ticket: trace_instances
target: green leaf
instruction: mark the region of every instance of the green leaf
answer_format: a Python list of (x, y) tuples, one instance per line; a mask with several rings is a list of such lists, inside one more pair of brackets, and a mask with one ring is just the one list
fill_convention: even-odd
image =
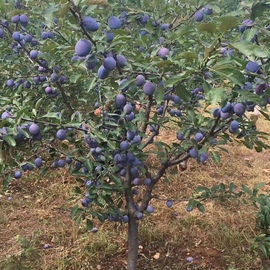
[(120, 177), (114, 176), (116, 175), (111, 174), (110, 177), (110, 179), (114, 182), (117, 187), (121, 188), (125, 187), (123, 185), (123, 183)]
[(243, 184), (242, 186), (242, 190), (246, 193), (251, 196), (253, 195), (252, 190), (251, 192), (250, 188), (247, 187), (247, 186)]
[(80, 209), (78, 205), (75, 205), (75, 206), (71, 208), (71, 215), (72, 219), (76, 220), (78, 217), (79, 216), (80, 216), (83, 210), (81, 208)]
[(205, 208), (203, 204), (202, 203), (198, 203), (197, 206), (198, 210), (203, 213), (205, 213)]
[(15, 145), (16, 147), (16, 142), (13, 136), (14, 135), (9, 135), (4, 138), (4, 139), (9, 145), (14, 147)]
[(210, 102), (211, 102), (212, 105), (216, 105), (220, 103), (225, 99), (227, 98), (227, 93), (225, 89), (223, 88), (212, 88), (206, 95), (206, 99)]
[(264, 245), (262, 244), (261, 243), (260, 248), (262, 251), (263, 252), (264, 256), (268, 257), (268, 248)]
[(262, 100), (261, 96), (258, 95), (253, 93), (254, 92), (250, 92), (245, 90), (237, 90), (237, 92), (236, 90), (237, 94), (243, 97), (244, 97), (245, 100), (252, 101), (256, 103), (261, 102)]
[(43, 118), (55, 118), (59, 119), (59, 114), (57, 112), (53, 113), (50, 112), (48, 113), (44, 115), (43, 114)]
[(88, 230), (94, 229), (93, 228), (93, 223), (90, 219), (86, 219), (86, 225)]
[(73, 191), (77, 194), (82, 194), (82, 192), (80, 188), (79, 187), (75, 187), (75, 191)]
[(243, 40), (251, 42), (249, 41), (258, 33), (258, 29), (253, 27), (254, 28), (248, 29), (246, 29), (243, 34)]
[[(17, 111), (16, 118), (16, 124), (19, 124), (21, 120), (21, 119), (25, 114), (26, 113), (28, 112), (28, 108), (26, 108), (28, 107), (24, 108), (20, 110)], [(37, 108), (38, 104), (40, 105), (42, 99), (43, 101), (43, 98), (42, 98), (38, 100), (35, 107), (37, 109), (35, 110), (39, 110)]]
[(85, 4), (90, 5), (107, 5), (107, 3), (108, 5), (107, 0), (84, 0), (85, 2)]
[(225, 16), (218, 19), (220, 20), (220, 24), (219, 27), (220, 31), (224, 32), (230, 29), (231, 29), (235, 28), (238, 24), (238, 20), (234, 17), (236, 16)]
[(7, 177), (4, 177), (3, 182), (3, 187), (6, 188), (7, 188), (12, 180), (13, 179), (9, 176), (5, 176)]
[(270, 118), (269, 114), (268, 114), (261, 110), (259, 110), (261, 114), (265, 117), (266, 120), (270, 120)]
[(83, 76), (80, 74), (72, 74), (69, 78), (70, 82), (73, 83), (77, 83), (77, 81)]
[(186, 71), (188, 72), (184, 72), (179, 74), (175, 76), (170, 77), (166, 82), (166, 87), (170, 87), (174, 86), (174, 85), (179, 83), (187, 78), (190, 74), (191, 73), (193, 72), (190, 71)]
[(58, 11), (59, 17), (63, 17), (68, 13), (69, 9), (69, 7), (70, 7), (68, 2), (64, 3), (61, 5), (61, 8), (59, 12)]
[(269, 50), (268, 52), (266, 48), (256, 47), (254, 49), (254, 54), (256, 57), (267, 58), (270, 56)]
[(88, 91), (90, 92), (90, 91), (94, 89), (96, 82), (96, 78), (94, 78), (89, 85)]
[(235, 191), (236, 187), (237, 186), (233, 183), (230, 183), (229, 185), (229, 189), (230, 193), (233, 193)]
[(193, 52), (186, 51), (188, 52), (183, 52), (179, 54), (180, 59), (181, 58), (184, 58), (188, 60), (197, 60), (198, 58), (198, 57), (197, 53)]
[(220, 191), (223, 193), (225, 192), (225, 184), (223, 183), (222, 182), (219, 186)]
[(266, 215), (266, 218), (267, 224), (265, 224), (267, 228), (268, 227), (270, 226), (270, 215), (269, 211)]
[(219, 185), (215, 185), (211, 187), (211, 192), (215, 194), (216, 193), (219, 191)]
[(191, 95), (190, 91), (187, 90), (185, 86), (186, 85), (181, 84), (180, 83), (176, 89), (176, 94), (184, 101), (189, 102), (191, 97)]
[(267, 242), (270, 242), (270, 236), (266, 237), (263, 239)]
[(85, 181), (81, 178), (76, 178), (76, 181), (81, 184), (84, 184)]
[(230, 43), (230, 46), (237, 50), (241, 53), (247, 56), (248, 57), (250, 57), (253, 53), (254, 44), (249, 41), (239, 41), (241, 42)]
[(214, 66), (213, 65), (212, 71), (222, 76), (227, 79), (231, 80), (234, 84), (241, 85), (243, 85), (245, 82), (245, 77), (243, 73), (237, 69), (233, 67), (233, 66), (226, 62), (225, 63), (219, 62), (219, 63)]
[(257, 183), (254, 187), (254, 189), (258, 189), (265, 186), (267, 184), (263, 182), (260, 183)]
[(221, 161), (219, 153), (216, 151), (212, 151), (210, 152), (212, 156), (214, 161), (216, 162), (214, 163), (220, 164), (220, 160)]
[(53, 25), (54, 13), (55, 12), (58, 10), (58, 5), (54, 4), (54, 5), (52, 4), (51, 6), (46, 9), (42, 12), (43, 16), (45, 19), (45, 24), (49, 26), (50, 28)]
[(263, 2), (259, 2), (255, 4), (252, 7), (250, 17), (252, 21), (253, 19), (253, 21), (258, 17), (262, 16), (263, 12), (267, 11), (268, 10), (269, 12), (269, 4), (261, 3)]
[(40, 98), (35, 104), (35, 110), (38, 111), (41, 105), (44, 100), (44, 98)]
[(231, 43), (230, 46), (237, 50), (244, 55), (249, 58), (254, 56), (261, 57), (266, 58), (264, 57), (269, 57), (270, 54), (267, 48), (263, 48), (249, 41), (245, 40), (246, 41), (234, 42), (236, 43)]
[(193, 198), (192, 198), (190, 199), (189, 200), (187, 207), (186, 206), (187, 211), (192, 211), (193, 210), (196, 205), (197, 207), (198, 201)]
[(214, 34), (216, 31), (216, 24), (212, 22), (208, 22), (204, 23), (201, 23), (198, 28), (199, 30), (199, 31), (203, 32), (207, 32), (211, 34)]

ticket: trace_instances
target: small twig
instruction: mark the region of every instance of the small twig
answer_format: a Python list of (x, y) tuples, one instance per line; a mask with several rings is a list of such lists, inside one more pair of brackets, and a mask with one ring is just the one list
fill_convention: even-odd
[[(145, 142), (144, 146), (142, 147), (144, 148), (152, 142), (155, 136), (157, 136), (159, 133), (160, 127), (159, 125), (155, 125), (155, 129), (150, 136), (149, 136)], [(169, 103), (170, 102), (166, 101), (164, 106), (163, 113), (161, 117), (164, 117), (167, 110), (167, 108)]]
[[(30, 119), (22, 117), (20, 119), (27, 122), (33, 122), (45, 125), (47, 126), (58, 127), (60, 126), (66, 128), (71, 128), (81, 131), (86, 132), (86, 129), (78, 127), (73, 126), (66, 124), (57, 124), (48, 122), (35, 119), (33, 120), (34, 119)], [(8, 118), (16, 119), (16, 117), (14, 116), (9, 116)]]
[(53, 30), (65, 41), (65, 42), (71, 46), (73, 45), (56, 29)]
[(184, 19), (180, 21), (180, 23), (175, 26), (170, 29), (173, 30), (174, 30), (180, 26), (181, 26), (181, 25), (183, 22), (184, 20), (184, 22), (193, 17), (195, 13), (199, 10), (203, 8), (203, 6), (198, 7), (192, 14), (191, 12), (191, 16), (190, 14), (187, 19), (185, 17)]
[(143, 132), (141, 133), (145, 133), (146, 132), (150, 116), (151, 109), (153, 102), (153, 97), (151, 94), (148, 99), (148, 102), (146, 108), (145, 114), (145, 118), (143, 126), (141, 131)]

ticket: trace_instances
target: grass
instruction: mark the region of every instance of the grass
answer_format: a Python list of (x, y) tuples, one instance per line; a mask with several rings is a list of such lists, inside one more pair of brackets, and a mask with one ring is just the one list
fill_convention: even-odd
[[(201, 269), (258, 270), (269, 269), (269, 260), (263, 257), (260, 251), (252, 249), (253, 240), (258, 231), (255, 226), (256, 209), (250, 203), (246, 204), (239, 200), (233, 201), (209, 200), (205, 202), (206, 213), (203, 214), (196, 210), (189, 213), (185, 211), (186, 201), (198, 185), (204, 185), (208, 187), (222, 182), (226, 184), (233, 182), (238, 186), (245, 184), (251, 187), (260, 182), (268, 183), (261, 191), (270, 192), (269, 183), (270, 150), (259, 153), (252, 152), (244, 147), (235, 143), (228, 147), (229, 153), (222, 153), (222, 162), (219, 166), (210, 161), (200, 166), (191, 160), (186, 171), (177, 173), (170, 178), (170, 183), (161, 182), (155, 192), (159, 197), (152, 202), (156, 211), (150, 216), (145, 218), (140, 224), (139, 257), (139, 264), (138, 269)], [(127, 235), (127, 225), (107, 222), (103, 224), (95, 223), (99, 230), (97, 234), (87, 231), (83, 224), (78, 224), (71, 220), (69, 208), (74, 204), (66, 200), (71, 197), (77, 183), (64, 169), (56, 170), (42, 178), (37, 172), (32, 173), (20, 180), (14, 181), (9, 189), (0, 193), (0, 269), (4, 270), (33, 269), (37, 270), (114, 269), (125, 269), (127, 249), (126, 239)], [(165, 201), (167, 197), (180, 200), (171, 208), (166, 208)], [(269, 130), (270, 124), (260, 119), (258, 123), (259, 129)], [(186, 257), (193, 257), (193, 262), (187, 262)], [(49, 244), (49, 248), (44, 248), (45, 244)]]

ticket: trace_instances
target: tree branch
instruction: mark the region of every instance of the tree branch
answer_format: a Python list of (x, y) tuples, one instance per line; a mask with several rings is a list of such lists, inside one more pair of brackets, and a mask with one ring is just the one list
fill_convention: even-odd
[[(63, 88), (59, 82), (56, 82), (56, 84), (60, 91), (63, 98), (64, 103), (67, 107), (70, 113), (70, 116), (73, 112), (74, 114), (74, 109), (72, 108), (70, 103), (67, 98), (65, 89)], [(53, 73), (53, 70), (49, 68), (48, 67), (43, 65), (40, 60), (36, 59), (30, 59), (29, 57), (30, 51), (26, 48), (24, 44), (21, 43), (21, 41), (17, 41), (21, 46), (21, 47), (27, 54), (28, 60), (31, 62), (35, 62), (40, 66), (46, 69), (48, 72)], [(5, 27), (11, 35), (12, 33), (9, 27)]]
[(145, 120), (143, 124), (143, 126), (141, 132), (144, 133), (146, 132), (150, 116), (151, 109), (153, 102), (153, 97), (151, 94), (148, 99), (148, 102), (146, 107), (145, 116)]
[(83, 32), (92, 43), (96, 48), (96, 41), (94, 40), (93, 39), (88, 33), (85, 29), (82, 24), (82, 18), (80, 13), (74, 3), (70, 0), (69, 1), (69, 2), (71, 5), (71, 7), (69, 9), (72, 14), (79, 22), (81, 28)]

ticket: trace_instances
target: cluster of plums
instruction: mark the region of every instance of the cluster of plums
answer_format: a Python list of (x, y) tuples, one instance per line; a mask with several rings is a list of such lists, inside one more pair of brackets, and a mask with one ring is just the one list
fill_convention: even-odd
[[(57, 87), (68, 82), (68, 78), (62, 74), (60, 66), (49, 67), (49, 62), (42, 57), (42, 52), (37, 49), (38, 42), (36, 38), (26, 31), (30, 21), (25, 14), (13, 16), (10, 21), (16, 25), (16, 31), (12, 32), (13, 41), (10, 46), (15, 53), (21, 53), (23, 45), (28, 48), (28, 58), (37, 65), (37, 75), (30, 80), (22, 78), (9, 78), (6, 82), (6, 86), (10, 88), (16, 88), (21, 85), (26, 88), (30, 88), (34, 85), (44, 85), (44, 91), (48, 96), (53, 97), (59, 94)], [(74, 49), (75, 53), (71, 59), (71, 63), (82, 61), (87, 69), (95, 72), (100, 82), (116, 72), (121, 72), (130, 64), (125, 56), (114, 51), (110, 51), (103, 53), (97, 52), (92, 39), (82, 38), (76, 42)], [(116, 173), (121, 177), (125, 177), (128, 173), (126, 168), (129, 167), (132, 179), (132, 191), (135, 196), (139, 194), (139, 185), (148, 187), (154, 183), (150, 178), (141, 179), (141, 173), (143, 166), (143, 162), (133, 154), (132, 150), (142, 142), (142, 136), (136, 131), (130, 129), (118, 139), (119, 149), (115, 151), (111, 157)], [(104, 119), (108, 123), (115, 120), (118, 124), (119, 119), (132, 122), (136, 118), (136, 114), (139, 109), (134, 102), (130, 101), (127, 94), (129, 87), (126, 83), (130, 80), (138, 88), (138, 92), (143, 93), (149, 100), (158, 90), (159, 84), (149, 78), (141, 71), (132, 78), (123, 79), (119, 84), (119, 93), (115, 96), (113, 116), (108, 112), (104, 111)], [(248, 102), (229, 102), (224, 106), (214, 110), (213, 116), (224, 120), (234, 117), (229, 124), (229, 131), (236, 134), (239, 130), (240, 124), (236, 117), (242, 117), (246, 111), (254, 109), (255, 103)], [(168, 113), (174, 117), (181, 117), (186, 105), (173, 89), (166, 89), (163, 101), (156, 106), (156, 114), (161, 115)], [(98, 173), (104, 170), (102, 163), (106, 157), (104, 147), (93, 137), (88, 134), (86, 129), (84, 133), (84, 140), (93, 158), (101, 164), (93, 169)], [(129, 16), (125, 11), (119, 17), (110, 16), (107, 21), (107, 26), (103, 33), (108, 43), (113, 42), (118, 29), (125, 28)], [(208, 153), (198, 151), (197, 146), (205, 140), (205, 135), (202, 131), (198, 130), (189, 136), (188, 140), (193, 140), (193, 146), (186, 151), (191, 158), (195, 158), (202, 163), (208, 159)], [(24, 138), (26, 133), (33, 141), (42, 139), (41, 126), (37, 123), (29, 123), (20, 126), (14, 139), (18, 140)], [(144, 28), (149, 22), (158, 30), (163, 31), (170, 29), (171, 24), (158, 22), (145, 13), (136, 17), (137, 22), (142, 28), (139, 32), (140, 36), (150, 35)], [(84, 164), (69, 157), (56, 159), (52, 164), (51, 168), (62, 168), (72, 164), (75, 169), (87, 175), (88, 169)], [(81, 21), (81, 26), (88, 34), (100, 30), (100, 24), (97, 19), (86, 15)], [(24, 171), (29, 171), (43, 166), (44, 160), (40, 157), (36, 157), (33, 163), (23, 164), (20, 169), (14, 172), (14, 178), (20, 179)], [(164, 40), (161, 40), (155, 57), (161, 60), (168, 60), (174, 53), (168, 48), (163, 46)], [(192, 106), (204, 98), (204, 90), (202, 86), (190, 90), (191, 100), (188, 104)], [(213, 11), (209, 5), (196, 12), (193, 17), (196, 22), (201, 22), (207, 15), (211, 15)], [(258, 61), (249, 61), (246, 65), (246, 73), (256, 73), (260, 74), (261, 70)], [(126, 213), (118, 213), (114, 215), (108, 213), (107, 220), (128, 222), (129, 218)], [(56, 131), (55, 137), (62, 142), (67, 139), (69, 130), (63, 127)], [(266, 82), (259, 81), (253, 92), (261, 96), (269, 86)], [(40, 38), (44, 40), (55, 38), (56, 33), (47, 29), (45, 23)], [(242, 33), (254, 26), (253, 20), (245, 20), (238, 30)], [(234, 53), (224, 42), (220, 49), (220, 53), (225, 56), (230, 56)], [(93, 201), (87, 192), (81, 203), (84, 207), (88, 207)], [(0, 39), (6, 35), (5, 29), (9, 29), (9, 22), (3, 22), (0, 31)], [(98, 187), (101, 183), (86, 179), (85, 184), (87, 188)], [(12, 117), (11, 111), (7, 110), (1, 115), (2, 121)], [(143, 219), (144, 212), (136, 205), (137, 219)], [(0, 139), (8, 135), (8, 131), (5, 127), (0, 129)], [(187, 139), (182, 133), (177, 133), (177, 139), (181, 142)], [(243, 90), (253, 90), (253, 86), (247, 82)], [(154, 209), (150, 204), (145, 211), (150, 214), (154, 212)], [(173, 200), (167, 200), (166, 205), (170, 208), (173, 204)], [(110, 130), (111, 126), (105, 124), (106, 130)], [(155, 131), (155, 127), (150, 126), (150, 131)], [(53, 21), (57, 25), (57, 18)], [(143, 50), (140, 46), (137, 50)]]

